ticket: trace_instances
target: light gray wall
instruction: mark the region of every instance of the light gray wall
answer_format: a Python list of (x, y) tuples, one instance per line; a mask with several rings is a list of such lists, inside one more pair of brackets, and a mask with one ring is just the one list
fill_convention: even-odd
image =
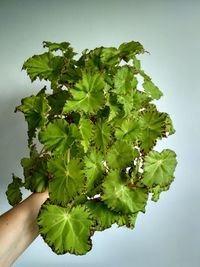
[(8, 204), (4, 193), (8, 184), (11, 180), (12, 171), (21, 176), (22, 172), (19, 162), (21, 158), (27, 155), (26, 144), (26, 125), (21, 114), (13, 114), (14, 109), (20, 102), (21, 98), (37, 92), (40, 87), (39, 83), (31, 84), (25, 72), (21, 72), (21, 66), (26, 59), (34, 54), (42, 53), (42, 40), (57, 41), (69, 41), (79, 52), (86, 48), (93, 48), (97, 46), (117, 46), (121, 43), (132, 40), (139, 40), (151, 54), (142, 56), (143, 67), (165, 94), (158, 104), (160, 110), (168, 112), (172, 118), (177, 132), (167, 140), (158, 143), (157, 149), (168, 148), (175, 150), (178, 156), (178, 166), (176, 172), (176, 179), (168, 192), (164, 193), (158, 203), (149, 202), (146, 213), (140, 215), (133, 231), (114, 227), (102, 233), (95, 234), (93, 238), (93, 250), (85, 256), (78, 257), (71, 255), (58, 256), (52, 253), (40, 237), (27, 249), (14, 265), (15, 267), (36, 266), (41, 267), (45, 266), (96, 267), (110, 266), (121, 267), (196, 267), (200, 266), (200, 186), (199, 163), (200, 99), (199, 81), (200, 43), (200, 1), (169, 1), (150, 1), (146, 0), (124, 1), (105, 0), (97, 1), (59, 0), (55, 1), (1, 0), (0, 5), (0, 168), (1, 172), (0, 183), (0, 214), (10, 208)]

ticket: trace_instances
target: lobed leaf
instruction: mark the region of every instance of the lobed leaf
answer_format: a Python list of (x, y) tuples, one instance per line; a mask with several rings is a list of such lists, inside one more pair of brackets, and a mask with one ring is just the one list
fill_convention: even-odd
[(80, 134), (76, 125), (74, 124), (70, 124), (70, 125), (64, 120), (61, 119), (57, 119), (52, 122), (49, 123), (46, 128), (42, 129), (39, 133), (39, 137), (38, 135), (39, 140), (44, 146), (48, 151), (51, 151), (58, 154), (64, 154), (70, 146), (74, 143), (76, 139), (80, 138)]
[(144, 160), (144, 172), (142, 180), (142, 183), (149, 187), (153, 187), (157, 185), (162, 186), (160, 187), (168, 186), (174, 179), (173, 174), (177, 165), (176, 156), (175, 152), (169, 149), (166, 149), (161, 152), (160, 153), (156, 151), (150, 151), (148, 155), (147, 154)]
[(77, 83), (76, 84), (74, 88), (70, 90), (70, 91), (72, 95), (72, 99), (67, 101), (63, 109), (63, 112), (76, 111), (82, 111), (86, 113), (95, 113), (99, 108), (103, 106), (104, 102), (104, 95), (103, 91), (104, 85), (104, 81), (101, 75), (97, 73), (91, 73), (83, 72), (82, 79)]
[(117, 126), (116, 129), (115, 135), (117, 139), (126, 141), (132, 144), (135, 144), (138, 138), (140, 131), (140, 125), (138, 121), (138, 120), (131, 118), (127, 118), (123, 120), (122, 123)]
[(111, 210), (117, 211), (123, 213), (121, 214), (126, 214), (135, 213), (139, 211), (144, 211), (146, 204), (148, 196), (148, 191), (144, 188), (132, 188), (128, 186), (128, 181), (122, 177), (119, 170), (111, 170), (110, 172), (105, 179), (103, 183), (103, 192), (102, 199), (107, 205)]
[(29, 76), (32, 82), (38, 78), (41, 80), (43, 79), (45, 80), (49, 80), (58, 79), (58, 77), (63, 67), (64, 62), (62, 57), (57, 56), (53, 56), (53, 54), (49, 52), (47, 52), (40, 55), (35, 55), (27, 60), (23, 65), (22, 69), (27, 71), (27, 73)]
[(112, 146), (108, 152), (106, 156), (106, 161), (109, 167), (109, 168), (116, 169), (123, 169), (129, 166), (133, 161), (137, 155), (137, 151), (129, 144), (124, 141), (120, 140), (117, 140)]
[(83, 255), (90, 251), (92, 246), (91, 237), (94, 223), (88, 210), (86, 207), (79, 205), (71, 209), (69, 208), (65, 208), (50, 204), (47, 203), (43, 204), (38, 217), (39, 232), (43, 236), (44, 240), (51, 248), (56, 254), (64, 254), (68, 252), (78, 255)]
[(51, 175), (52, 178), (49, 181), (49, 190), (50, 200), (54, 203), (59, 205), (66, 206), (70, 201), (81, 193), (84, 189), (85, 179), (83, 175), (82, 166), (80, 159), (71, 159), (71, 160), (64, 158), (60, 158), (52, 159), (48, 161), (48, 171)]
[(164, 131), (165, 122), (166, 118), (166, 114), (155, 111), (148, 110), (143, 112), (142, 111), (139, 122), (140, 124), (140, 133), (139, 140), (141, 149), (146, 153), (147, 153), (153, 148), (156, 143), (157, 138), (162, 138)]

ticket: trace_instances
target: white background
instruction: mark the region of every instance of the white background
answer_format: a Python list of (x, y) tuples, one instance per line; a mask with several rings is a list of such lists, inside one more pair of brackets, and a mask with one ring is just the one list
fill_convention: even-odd
[(20, 102), (21, 98), (37, 92), (43, 84), (31, 83), (25, 72), (21, 72), (22, 63), (30, 56), (43, 52), (42, 41), (69, 41), (79, 54), (84, 48), (94, 48), (98, 46), (117, 46), (124, 42), (133, 40), (141, 42), (150, 55), (146, 54), (142, 56), (142, 67), (165, 94), (158, 104), (160, 111), (165, 111), (170, 114), (176, 129), (176, 134), (158, 143), (157, 149), (170, 148), (177, 152), (178, 164), (176, 171), (176, 178), (169, 191), (162, 194), (159, 203), (149, 202), (145, 214), (140, 214), (134, 230), (114, 227), (103, 232), (97, 233), (93, 236), (93, 249), (85, 256), (76, 256), (72, 255), (56, 256), (39, 236), (16, 262), (13, 267), (51, 266), (90, 267), (94, 266), (101, 267), (113, 266), (118, 267), (200, 267), (200, 191), (199, 156), (200, 104), (199, 106), (200, 92), (199, 86), (200, 68), (200, 1), (114, 1), (105, 0), (97, 1), (66, 1), (28, 1), (0, 0), (0, 171), (0, 214), (9, 209), (5, 193), (7, 186), (11, 181), (11, 173), (22, 176), (22, 170), (20, 166), (20, 159), (27, 155), (26, 143), (27, 139), (26, 132), (27, 127), (22, 114), (15, 114), (14, 109)]

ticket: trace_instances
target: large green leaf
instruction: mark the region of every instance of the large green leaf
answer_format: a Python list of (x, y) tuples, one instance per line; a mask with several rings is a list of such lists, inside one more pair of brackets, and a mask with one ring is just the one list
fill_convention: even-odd
[(116, 141), (108, 152), (106, 156), (106, 161), (109, 167), (109, 168), (118, 169), (122, 169), (128, 167), (133, 161), (137, 155), (137, 151), (129, 144), (124, 141), (120, 140)]
[(140, 138), (139, 136), (140, 145), (141, 149), (146, 153), (150, 151), (154, 146), (155, 145), (158, 138), (162, 138), (165, 131), (165, 127), (166, 113), (161, 113), (157, 111), (153, 111), (149, 110), (151, 111), (146, 111), (142, 112), (142, 114), (139, 123), (140, 121)]
[(103, 89), (105, 84), (103, 79), (101, 75), (97, 73), (91, 73), (83, 72), (82, 79), (77, 83), (76, 83), (75, 87), (70, 90), (70, 91), (72, 95), (72, 99), (67, 101), (63, 109), (63, 112), (76, 111), (83, 111), (87, 113), (92, 113), (96, 112), (99, 108), (103, 106), (104, 102), (104, 96)]
[(152, 151), (147, 154), (144, 160), (144, 172), (142, 180), (141, 179), (142, 183), (149, 187), (153, 187), (157, 185), (159, 185), (162, 187), (169, 185), (174, 179), (174, 172), (177, 164), (175, 152), (169, 149), (166, 149), (161, 152), (153, 151)]
[(85, 179), (83, 175), (82, 167), (83, 167), (81, 162), (80, 159), (72, 159), (68, 162), (68, 158), (60, 158), (56, 159), (53, 159), (49, 160), (48, 165), (48, 170), (52, 177), (49, 181), (49, 190), (50, 200), (54, 203), (58, 204), (59, 205), (65, 206), (82, 191), (84, 190)]
[(63, 67), (63, 58), (59, 56), (53, 56), (53, 54), (49, 52), (47, 52), (40, 55), (35, 55), (27, 60), (23, 65), (22, 69), (26, 70), (29, 76), (32, 81), (36, 80), (37, 78), (42, 79), (49, 80), (53, 80), (58, 78)]
[(66, 152), (69, 147), (79, 138), (80, 138), (80, 134), (78, 129), (76, 125), (72, 123), (72, 124), (69, 125), (65, 120), (59, 119), (57, 119), (52, 122), (49, 123), (46, 128), (39, 132), (39, 140), (44, 146), (47, 150), (52, 151), (56, 153), (62, 154)]
[(49, 107), (48, 102), (44, 94), (33, 96), (35, 95), (22, 99), (21, 104), (21, 105), (16, 108), (14, 112), (19, 111), (23, 112), (26, 120), (28, 124), (28, 129), (29, 143), (31, 142), (33, 137), (35, 137), (36, 129), (42, 127), (48, 122), (47, 115), (50, 110), (50, 105)]
[(13, 174), (12, 178), (13, 180), (8, 186), (6, 193), (7, 198), (10, 205), (14, 206), (18, 204), (22, 199), (22, 194), (20, 190), (20, 189), (23, 185), (23, 183), (21, 179)]
[(123, 120), (121, 125), (117, 126), (116, 129), (115, 135), (117, 139), (127, 141), (130, 143), (134, 144), (136, 141), (140, 132), (140, 126), (137, 120), (135, 118), (135, 120), (131, 118), (127, 117), (127, 118)]
[(100, 183), (103, 177), (105, 170), (105, 168), (103, 164), (103, 156), (101, 153), (97, 152), (94, 150), (92, 150), (84, 159), (84, 171), (86, 178), (86, 186), (88, 194), (92, 193), (91, 192), (95, 187), (97, 185)]
[(124, 178), (121, 175), (119, 170), (112, 170), (107, 176), (104, 181), (103, 184), (103, 192), (102, 199), (108, 206), (111, 210), (114, 210), (122, 213), (123, 214), (135, 213), (139, 211), (145, 212), (144, 211), (148, 196), (147, 190), (144, 188), (132, 188), (128, 185), (128, 181)]
[(90, 213), (86, 207), (79, 205), (71, 209), (67, 208), (60, 207), (56, 205), (45, 203), (42, 207), (39, 214), (38, 219), (39, 231), (45, 241), (52, 249), (56, 254), (64, 254), (68, 252), (78, 255), (83, 255), (87, 253), (92, 247), (91, 237), (93, 228), (93, 222)]

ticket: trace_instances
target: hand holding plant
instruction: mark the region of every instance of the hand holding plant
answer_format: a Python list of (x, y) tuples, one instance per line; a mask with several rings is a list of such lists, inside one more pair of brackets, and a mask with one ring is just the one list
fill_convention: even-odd
[[(152, 193), (152, 200), (157, 201), (161, 192), (168, 190), (174, 178), (174, 172), (177, 164), (175, 152), (169, 149), (159, 152), (154, 150), (157, 140), (167, 137), (175, 132), (169, 115), (165, 112), (160, 112), (154, 104), (163, 94), (142, 69), (137, 55), (146, 52), (139, 42), (122, 43), (118, 48), (112, 47), (99, 47), (92, 50), (85, 49), (79, 59), (68, 42), (59, 43), (43, 42), (44, 47), (49, 50), (41, 55), (35, 55), (27, 60), (23, 66), (32, 82), (38, 78), (47, 82), (37, 94), (24, 98), (16, 110), (23, 113), (28, 124), (28, 145), (30, 152), (30, 157), (21, 159), (24, 175), (24, 179), (15, 176), (6, 193), (10, 204), (15, 205), (20, 202), (22, 196), (20, 188), (24, 187), (34, 192), (43, 192), (48, 188), (49, 198), (42, 206), (38, 218), (40, 233), (55, 253), (62, 254), (67, 252), (79, 255), (86, 254), (92, 247), (91, 237), (95, 231), (102, 231), (110, 227), (115, 223), (120, 226), (134, 228), (135, 222), (139, 212), (145, 212), (148, 196)], [(142, 78), (142, 85), (137, 81)]]

